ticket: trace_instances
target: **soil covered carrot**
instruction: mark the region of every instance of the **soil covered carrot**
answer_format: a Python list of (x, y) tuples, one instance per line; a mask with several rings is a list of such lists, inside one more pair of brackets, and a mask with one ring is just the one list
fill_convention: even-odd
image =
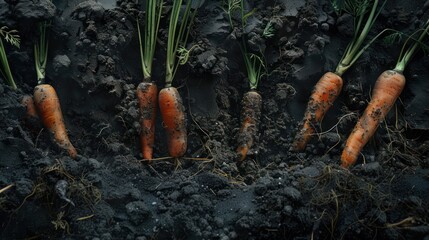
[(33, 97), (39, 118), (40, 118), (43, 124), (53, 136), (55, 141), (59, 147), (68, 151), (69, 155), (73, 158), (77, 158), (77, 151), (71, 143), (68, 136), (64, 122), (59, 100), (55, 89), (50, 85), (45, 83), (45, 78), (48, 49), (48, 43), (46, 34), (47, 30), (47, 22), (41, 22), (39, 25), (39, 29), (40, 35), (38, 40), (34, 45), (35, 64), (37, 76), (38, 84), (34, 89)]
[(341, 77), (337, 74), (330, 72), (326, 72), (322, 77), (315, 86), (309, 100), (307, 108), (304, 115), (304, 119), (300, 128), (300, 130), (297, 134), (291, 148), (295, 151), (301, 151), (305, 149), (307, 143), (315, 132), (315, 128), (322, 120), (327, 111), (333, 104), (335, 100), (339, 95), (341, 91), (343, 85), (343, 81)]
[(184, 108), (182, 100), (179, 93), (175, 87), (170, 87), (164, 88), (159, 92), (159, 105), (164, 127), (167, 133), (167, 141), (169, 153), (171, 157), (180, 157), (184, 155), (186, 151), (187, 147), (187, 132), (185, 123), (185, 119)]
[(347, 168), (354, 164), (359, 156), (360, 152), (369, 140), (374, 134), (378, 127), (380, 122), (384, 120), (385, 117), (393, 106), (405, 86), (406, 80), (403, 74), (394, 70), (387, 70), (380, 75), (375, 84), (372, 94), (371, 100), (366, 109), (348, 138), (344, 149), (341, 156), (341, 166)]
[(155, 134), (155, 124), (157, 107), (157, 100), (158, 90), (156, 84), (152, 82), (143, 82), (138, 85), (137, 94), (141, 116), (140, 119), (141, 130), (140, 135), (140, 139), (143, 159), (152, 159), (153, 155), (153, 149)]
[[(361, 151), (366, 144), (376, 131), (380, 123), (384, 119), (399, 97), (406, 83), (406, 79), (402, 73), (418, 48), (422, 46), (428, 47), (423, 43), (427, 41), (427, 37), (429, 34), (429, 21), (427, 21), (424, 28), (413, 33), (422, 32), (417, 40), (412, 39), (412, 36), (408, 38), (403, 47), (397, 62), (396, 67), (392, 70), (387, 70), (380, 75), (375, 84), (370, 102), (348, 138), (344, 149), (341, 156), (341, 167), (348, 168), (354, 164), (357, 160)], [(407, 43), (411, 40), (415, 41), (415, 43), (407, 48), (406, 49)]]
[[(368, 0), (361, 1), (353, 0), (348, 0), (339, 5), (334, 4), (334, 8), (338, 13), (344, 10), (355, 17), (355, 26), (353, 39), (349, 43), (334, 73), (330, 72), (326, 73), (318, 82), (315, 86), (305, 111), (304, 117), (301, 123), (298, 131), (290, 148), (291, 151), (300, 151), (304, 150), (307, 144), (316, 131), (316, 127), (320, 124), (324, 116), (332, 105), (342, 90), (343, 82), (342, 76), (357, 60), (372, 42), (362, 47), (365, 39), (378, 16), (386, 1), (384, 1), (381, 8), (377, 11), (379, 0), (372, 1)], [(333, 3), (339, 4), (339, 1), (334, 1)], [(373, 2), (371, 7), (371, 2)]]
[(246, 157), (254, 142), (254, 139), (258, 131), (258, 127), (260, 119), (261, 114), (262, 102), (262, 98), (260, 94), (255, 91), (250, 91), (243, 95), (242, 106), (241, 119), (242, 125), (239, 132), (238, 137), (238, 144), (237, 153), (239, 157), (239, 161), (243, 161)]
[(144, 159), (153, 159), (153, 148), (154, 144), (157, 104), (157, 99), (158, 89), (155, 82), (151, 82), (152, 76), (152, 67), (155, 50), (158, 31), (161, 15), (163, 3), (163, 0), (147, 0), (146, 3), (145, 26), (143, 37), (140, 28), (140, 24), (137, 18), (137, 26), (142, 70), (144, 78), (143, 82), (138, 85), (137, 90), (137, 94), (140, 112), (140, 139), (142, 155)]
[(41, 84), (36, 86), (34, 90), (34, 102), (40, 117), (44, 125), (53, 135), (56, 143), (62, 148), (68, 151), (69, 155), (73, 158), (76, 158), (77, 154), (76, 150), (71, 143), (68, 137), (64, 122), (59, 100), (55, 90), (51, 85), (47, 84)]
[[(247, 19), (255, 13), (256, 9), (254, 9), (249, 12), (245, 12), (245, 0), (228, 0), (224, 10), (228, 17), (231, 30), (233, 30), (238, 27), (243, 32), (238, 43), (242, 54), (247, 73), (247, 78), (250, 90), (244, 94), (242, 99), (241, 122), (241, 126), (237, 138), (238, 146), (236, 150), (238, 163), (242, 163), (248, 155), (251, 149), (255, 148), (255, 141), (257, 137), (258, 127), (260, 121), (262, 106), (262, 96), (256, 91), (260, 80), (263, 76), (268, 75), (264, 55), (264, 49), (260, 49), (254, 53), (249, 52), (247, 42), (248, 38), (247, 23)], [(270, 21), (266, 27), (261, 37), (266, 38), (266, 39), (272, 37), (274, 30)], [(237, 11), (240, 18), (233, 18)]]
[(187, 136), (185, 114), (182, 100), (178, 91), (172, 84), (175, 75), (179, 65), (182, 65), (186, 63), (189, 56), (190, 50), (185, 49), (186, 44), (197, 9), (192, 9), (193, 0), (185, 0), (186, 3), (183, 11), (182, 6), (183, 0), (174, 0), (170, 14), (168, 34), (166, 65), (165, 86), (159, 93), (159, 106), (163, 121), (163, 124), (167, 134), (167, 140), (169, 155), (176, 158), (184, 155), (187, 147)]

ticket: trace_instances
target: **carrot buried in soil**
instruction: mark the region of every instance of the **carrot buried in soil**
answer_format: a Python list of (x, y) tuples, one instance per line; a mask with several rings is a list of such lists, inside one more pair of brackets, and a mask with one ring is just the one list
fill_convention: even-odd
[(46, 21), (41, 23), (39, 23), (40, 39), (36, 42), (34, 46), (35, 62), (38, 84), (34, 89), (34, 101), (38, 115), (42, 121), (43, 125), (47, 128), (54, 137), (54, 139), (58, 146), (68, 151), (69, 155), (73, 158), (77, 158), (77, 152), (69, 140), (64, 122), (59, 100), (55, 90), (50, 84), (44, 84), (48, 49), (48, 44), (46, 36), (47, 25)]
[[(368, 45), (362, 48), (361, 47), (365, 39), (378, 16), (386, 1), (384, 1), (379, 11), (376, 11), (378, 6), (378, 0), (373, 0), (373, 5), (367, 17), (367, 13), (371, 0), (360, 1), (352, 0), (347, 0), (344, 6), (334, 6), (335, 9), (344, 8), (343, 10), (351, 14), (356, 18), (355, 33), (352, 40), (348, 45), (345, 52), (336, 68), (336, 72), (328, 72), (318, 81), (313, 90), (311, 96), (304, 114), (304, 117), (300, 125), (300, 129), (295, 137), (295, 138), (290, 149), (292, 151), (300, 151), (304, 150), (307, 144), (315, 133), (315, 129), (321, 122), (324, 116), (339, 95), (342, 89), (343, 83), (342, 75), (352, 66), (361, 55), (367, 47)], [(365, 19), (366, 21), (365, 25), (363, 25)]]
[(242, 125), (239, 132), (238, 137), (238, 144), (237, 153), (239, 157), (239, 161), (243, 161), (246, 157), (248, 155), (249, 149), (253, 146), (255, 137), (257, 135), (259, 122), (260, 120), (262, 104), (262, 98), (260, 94), (252, 90), (244, 94), (242, 102), (242, 111), (241, 115)]
[[(254, 9), (248, 13), (245, 13), (244, 8), (244, 1), (229, 0), (225, 9), (225, 11), (229, 18), (229, 24), (233, 30), (235, 27), (232, 15), (235, 14), (235, 11), (239, 11), (241, 17), (239, 26), (241, 22), (241, 29), (243, 32), (239, 45), (243, 56), (248, 78), (250, 90), (243, 95), (241, 117), (241, 126), (239, 131), (237, 140), (238, 146), (236, 150), (239, 163), (243, 161), (248, 155), (254, 144), (257, 134), (261, 115), (262, 103), (262, 96), (256, 91), (260, 79), (267, 74), (265, 62), (263, 56), (263, 49), (259, 50), (258, 54), (249, 53), (246, 42), (247, 41), (246, 37), (247, 33), (245, 31), (247, 23), (247, 18), (251, 16), (255, 11)], [(261, 36), (267, 38), (271, 37), (274, 30), (269, 22), (265, 31), (271, 33)]]
[(140, 139), (142, 155), (144, 159), (153, 159), (153, 148), (154, 144), (157, 104), (157, 99), (158, 89), (155, 82), (151, 80), (153, 58), (155, 51), (156, 42), (163, 3), (163, 0), (148, 0), (146, 3), (146, 11), (144, 37), (143, 41), (138, 18), (137, 21), (137, 26), (139, 41), (141, 62), (144, 79), (143, 82), (138, 85), (136, 93), (138, 98), (140, 113)]
[(156, 84), (152, 82), (143, 82), (138, 85), (137, 90), (137, 94), (139, 105), (141, 117), (140, 118), (140, 123), (141, 127), (140, 138), (143, 159), (153, 159), (153, 149), (155, 133), (155, 129), (157, 96), (158, 92)]
[(341, 156), (341, 167), (348, 168), (354, 164), (363, 148), (376, 131), (380, 123), (386, 116), (395, 103), (404, 88), (406, 81), (403, 72), (406, 66), (429, 32), (429, 22), (428, 20), (423, 31), (416, 42), (405, 51), (405, 47), (410, 39), (409, 37), (406, 43), (405, 43), (395, 68), (392, 70), (387, 70), (380, 75), (375, 84), (372, 94), (371, 100), (360, 119), (355, 126), (347, 140), (346, 144)]
[[(171, 11), (169, 25), (167, 47), (166, 70), (165, 86), (159, 93), (159, 106), (163, 121), (163, 125), (167, 134), (167, 142), (169, 154), (170, 156), (175, 158), (183, 156), (186, 152), (187, 148), (187, 136), (185, 115), (183, 102), (177, 89), (171, 85), (179, 64), (185, 64), (189, 56), (189, 51), (184, 48), (185, 47), (192, 23), (196, 13), (196, 9), (192, 12), (192, 0), (187, 0), (185, 10), (181, 13), (182, 0), (174, 0)], [(176, 59), (179, 52), (179, 61)], [(181, 20), (179, 25), (179, 16), (181, 16)]]

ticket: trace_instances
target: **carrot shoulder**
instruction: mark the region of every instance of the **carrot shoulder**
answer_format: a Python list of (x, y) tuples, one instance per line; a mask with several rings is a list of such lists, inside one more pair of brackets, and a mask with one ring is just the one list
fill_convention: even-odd
[(153, 155), (153, 151), (155, 132), (156, 109), (157, 101), (157, 96), (158, 92), (156, 84), (152, 82), (143, 82), (138, 85), (137, 90), (137, 95), (139, 103), (140, 113), (141, 114), (140, 123), (141, 127), (140, 138), (142, 155), (144, 159), (152, 159)]
[(45, 127), (52, 133), (57, 144), (62, 148), (68, 151), (69, 155), (73, 158), (76, 158), (77, 154), (76, 150), (71, 143), (68, 137), (66, 129), (64, 123), (62, 112), (60, 106), (59, 100), (55, 90), (51, 85), (45, 84), (41, 84), (36, 86), (34, 90), (34, 99), (37, 110), (42, 121)]
[(406, 80), (403, 74), (393, 70), (387, 70), (380, 75), (375, 84), (372, 94), (371, 100), (352, 132), (348, 138), (344, 149), (341, 156), (341, 167), (348, 168), (355, 163), (362, 149), (374, 134), (380, 123), (386, 116), (403, 90)]
[(243, 95), (241, 116), (242, 124), (238, 136), (238, 145), (237, 152), (239, 159), (239, 161), (243, 161), (246, 157), (250, 148), (253, 146), (254, 140), (256, 136), (260, 119), (262, 104), (262, 98), (260, 94), (255, 91), (250, 91)]
[(175, 87), (168, 87), (162, 89), (159, 93), (159, 105), (164, 127), (167, 133), (167, 141), (169, 153), (171, 157), (180, 157), (184, 155), (186, 151), (187, 147), (187, 132), (185, 124), (185, 116), (183, 103), (179, 93)]
[(330, 72), (326, 72), (322, 77), (317, 83), (313, 90), (302, 121), (300, 125), (300, 129), (295, 138), (290, 150), (295, 151), (300, 151), (304, 150), (307, 144), (310, 140), (312, 136), (315, 131), (315, 127), (321, 122), (324, 116), (333, 103), (339, 95), (341, 91), (343, 85), (343, 81), (341, 77), (337, 74)]

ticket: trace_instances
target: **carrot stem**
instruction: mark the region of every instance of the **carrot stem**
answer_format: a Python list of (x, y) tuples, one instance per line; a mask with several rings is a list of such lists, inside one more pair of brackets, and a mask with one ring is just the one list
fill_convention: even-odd
[(38, 27), (40, 33), (39, 40), (35, 42), (34, 48), (35, 64), (38, 84), (43, 84), (45, 80), (46, 67), (47, 61), (48, 47), (48, 43), (46, 35), (47, 31), (47, 27), (48, 23), (45, 21), (40, 23), (39, 23)]
[(365, 14), (367, 6), (359, 6), (363, 8), (363, 9), (357, 13), (359, 18), (356, 25), (355, 30), (354, 36), (352, 40), (348, 45), (345, 52), (336, 68), (335, 72), (338, 76), (342, 76), (357, 60), (363, 53), (361, 47), (369, 32), (387, 1), (384, 1), (379, 11), (377, 13), (377, 9), (379, 0), (374, 0), (373, 6), (364, 26), (363, 26), (362, 30), (360, 29), (363, 22), (365, 18)]
[(181, 22), (179, 27), (179, 22), (180, 12), (183, 0), (173, 0), (173, 5), (170, 16), (169, 28), (168, 32), (167, 51), (166, 67), (165, 86), (167, 88), (172, 86), (172, 82), (177, 71), (179, 64), (177, 60), (177, 55), (179, 46), (185, 46), (187, 41), (192, 23), (196, 14), (196, 10), (191, 14), (193, 0), (187, 0), (185, 10), (181, 18)]
[(156, 43), (158, 32), (160, 20), (162, 12), (163, 4), (163, 0), (147, 0), (146, 3), (145, 29), (144, 32), (144, 39), (142, 39), (139, 21), (137, 18), (137, 25), (139, 44), (141, 61), (144, 78), (146, 80), (150, 78), (152, 73), (153, 55), (154, 57)]
[[(429, 34), (429, 19), (424, 26), (423, 32), (421, 34), (418, 39), (414, 43), (410, 49), (409, 47), (405, 53), (401, 54), (394, 69), (396, 71), (402, 73), (409, 62), (415, 53), (417, 49), (421, 46), (422, 42), (425, 37), (425, 36)], [(404, 44), (404, 48), (405, 46), (407, 44)], [(410, 39), (409, 37), (408, 40)]]

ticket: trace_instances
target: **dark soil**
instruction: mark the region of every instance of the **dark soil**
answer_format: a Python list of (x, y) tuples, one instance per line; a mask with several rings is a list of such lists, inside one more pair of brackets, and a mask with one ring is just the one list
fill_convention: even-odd
[[(0, 239), (7, 239), (324, 239), (429, 239), (429, 123), (427, 102), (429, 94), (429, 57), (417, 54), (404, 73), (408, 81), (401, 98), (365, 149), (356, 166), (348, 172), (338, 167), (342, 146), (369, 98), (372, 85), (379, 74), (395, 65), (401, 45), (386, 46), (379, 42), (372, 46), (344, 76), (344, 91), (326, 116), (319, 130), (320, 136), (313, 139), (304, 152), (291, 154), (288, 150), (303, 114), (312, 88), (323, 73), (334, 69), (350, 38), (352, 23), (348, 15), (336, 16), (328, 0), (255, 0), (249, 5), (259, 10), (249, 21), (252, 30), (249, 47), (264, 46), (271, 75), (260, 82), (258, 91), (263, 99), (259, 133), (250, 155), (240, 166), (236, 164), (237, 135), (240, 125), (241, 100), (248, 87), (242, 56), (218, 1), (205, 1), (199, 12), (191, 37), (190, 45), (197, 44), (188, 64), (180, 69), (173, 84), (179, 88), (187, 111), (188, 149), (185, 157), (175, 160), (158, 160), (149, 165), (141, 161), (139, 138), (139, 114), (135, 90), (142, 78), (134, 14), (143, 9), (132, 0), (54, 0), (52, 5), (46, 0), (0, 0), (0, 26), (6, 25), (19, 30), (22, 40), (21, 49), (8, 48), (10, 62), (19, 90), (14, 92), (0, 80), (0, 188), (13, 184), (12, 188), (0, 194)], [(57, 90), (71, 141), (78, 151), (79, 157), (75, 161), (53, 143), (47, 131), (39, 123), (24, 120), (25, 112), (19, 101), (26, 94), (31, 94), (36, 84), (32, 49), (33, 39), (37, 38), (36, 22), (51, 18), (47, 80)], [(374, 28), (374, 34), (387, 26), (410, 33), (428, 19), (429, 2), (424, 0), (406, 1), (390, 0)], [(167, 21), (163, 17), (153, 79), (160, 89), (163, 85)], [(161, 158), (168, 155), (162, 123), (158, 116), (154, 157)], [(265, 40), (257, 36), (271, 19), (277, 32), (271, 40)]]

